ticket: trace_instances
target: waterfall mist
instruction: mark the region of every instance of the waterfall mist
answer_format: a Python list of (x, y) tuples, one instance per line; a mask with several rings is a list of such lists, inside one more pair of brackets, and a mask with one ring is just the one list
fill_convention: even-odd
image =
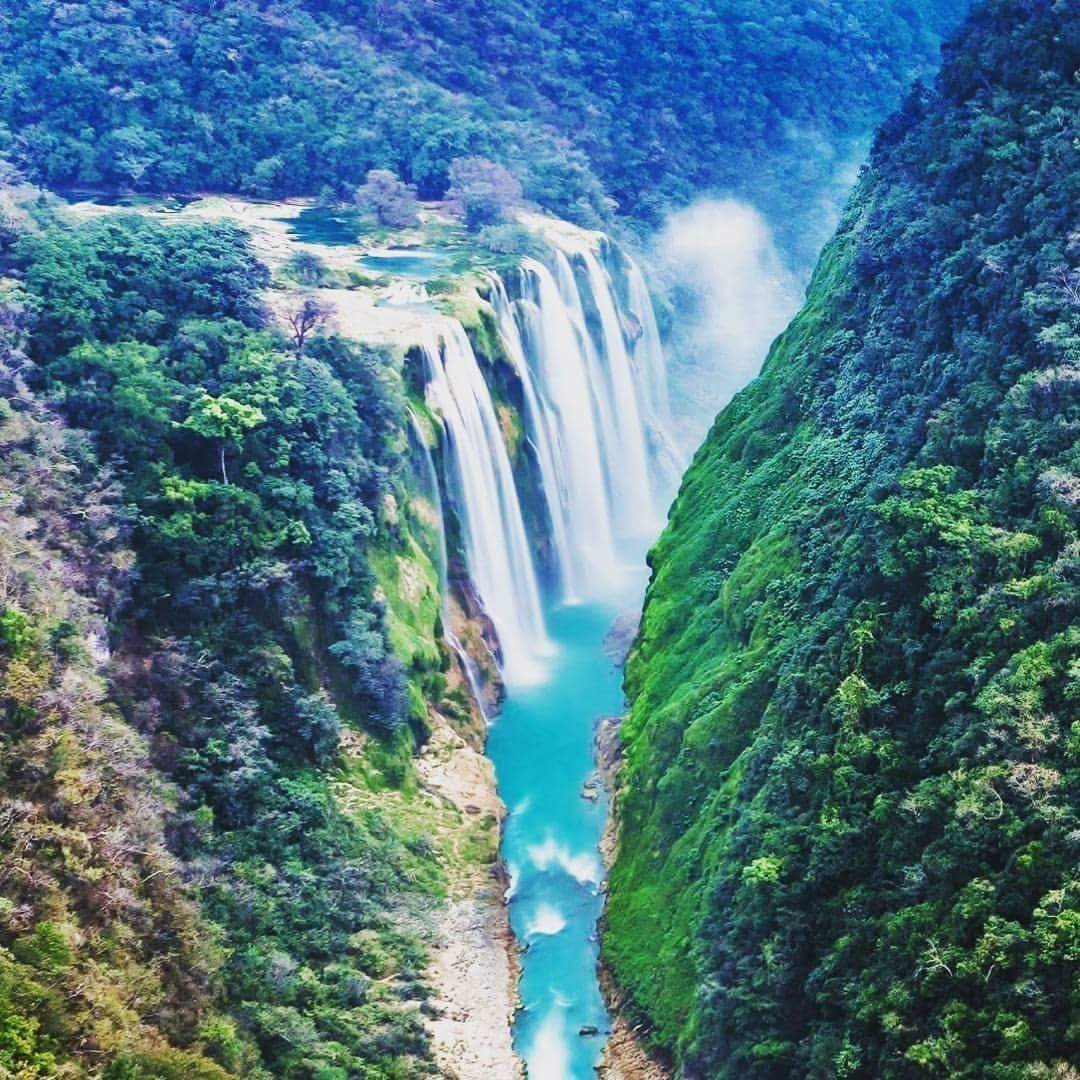
[(696, 449), (719, 409), (756, 375), (773, 339), (783, 330), (800, 305), (803, 294), (802, 275), (796, 274), (783, 258), (768, 222), (753, 206), (731, 199), (701, 201), (669, 217), (657, 240), (656, 261), (674, 310), (668, 335), (675, 434), (686, 453)]

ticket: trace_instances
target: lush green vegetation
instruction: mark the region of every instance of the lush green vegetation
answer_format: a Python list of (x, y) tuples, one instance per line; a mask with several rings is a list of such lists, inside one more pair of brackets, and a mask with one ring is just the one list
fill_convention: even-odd
[(1066, 1075), (1080, 1057), (1080, 890), (1076, 846), (1080, 831), (1080, 225), (1080, 27), (1069, 5), (1053, 0), (989, 0), (962, 30), (933, 92), (916, 92), (880, 132), (869, 165), (819, 266), (805, 308), (773, 347), (762, 375), (722, 413), (686, 477), (668, 529), (656, 548), (643, 628), (625, 676), (631, 699), (621, 800), (623, 841), (612, 879), (603, 953), (659, 1045), (692, 1077), (1031, 1077)]
[[(215, 1018), (205, 1013), (209, 985), (221, 961), (220, 948), (200, 921), (164, 835), (170, 792), (149, 765), (147, 741), (126, 723), (109, 696), (102, 655), (104, 623), (129, 596), (131, 552), (123, 545), (131, 524), (109, 475), (95, 468), (87, 441), (63, 429), (22, 382), (17, 311), (7, 294), (0, 375), (8, 402), (0, 408), (0, 447), (5, 465), (0, 482), (0, 746), (2, 750), (0, 949), (0, 1075), (26, 1078), (56, 1076), (71, 1047), (82, 1042), (95, 1060), (115, 1063), (115, 1076), (160, 1075), (224, 1079), (224, 1072), (196, 1049), (183, 1050), (168, 1040)], [(136, 1072), (133, 1062), (154, 1063), (154, 1073)]]
[(374, 804), (344, 809), (332, 790), (344, 726), (369, 744), (366, 784), (403, 784), (424, 710), (422, 691), (439, 701), (441, 655), (418, 656), (409, 672), (391, 652), (373, 564), (405, 542), (402, 522), (383, 519), (398, 476), (402, 425), (397, 373), (386, 354), (315, 334), (300, 349), (263, 323), (260, 295), (269, 277), (232, 225), (157, 225), (129, 215), (69, 227), (41, 204), (3, 230), (3, 500), (0, 506), (0, 733), (4, 757), (3, 899), (0, 922), (0, 1073), (51, 1077), (64, 1061), (116, 1080), (188, 1076), (405, 1077), (426, 1072), (429, 1051), (421, 1017), (425, 952), (417, 914), (441, 880), (429, 843), (405, 841)]
[[(785, 239), (794, 246), (839, 172), (863, 155), (863, 140), (916, 76), (936, 69), (939, 38), (958, 23), (967, 4), (917, 0), (871, 3), (823, 0), (810, 4), (788, 0), (667, 0), (630, 6), (611, 0), (583, 4), (557, 0), (540, 4), (513, 4), (503, 10), (478, 2), (383, 6), (369, 30), (384, 49), (413, 55), (428, 78), (503, 107), (518, 107), (569, 134), (623, 211), (654, 222), (673, 204), (690, 202), (704, 191), (737, 193), (774, 214)], [(540, 202), (562, 179), (537, 165), (525, 186)], [(789, 228), (784, 215), (798, 214), (799, 224)]]
[(671, 0), (629, 8), (612, 0), (582, 4), (529, 2), (408, 4), (369, 0), (286, 0), (272, 5), (246, 0), (188, 3), (166, 0), (66, 4), (53, 0), (30, 0), (0, 21), (0, 150), (53, 188), (75, 185), (157, 191), (228, 190), (270, 196), (321, 191), (347, 198), (370, 169), (391, 169), (428, 199), (444, 195), (453, 159), (481, 156), (500, 162), (518, 175), (528, 196), (569, 217), (593, 220), (607, 212), (607, 194), (638, 217), (653, 218), (704, 189), (737, 191), (770, 208), (811, 212), (853, 146), (896, 101), (912, 76), (935, 66), (938, 37), (960, 16), (963, 5), (935, 0), (820, 0), (810, 5), (792, 0)]

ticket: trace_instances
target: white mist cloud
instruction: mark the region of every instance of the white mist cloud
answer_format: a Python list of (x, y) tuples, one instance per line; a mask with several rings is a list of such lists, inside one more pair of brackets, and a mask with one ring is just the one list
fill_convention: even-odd
[(804, 294), (800, 281), (784, 264), (767, 221), (755, 208), (733, 199), (701, 201), (669, 218), (657, 241), (657, 259), (676, 308), (669, 344), (670, 367), (679, 440), (689, 451), (697, 446), (718, 410), (758, 372), (769, 346), (800, 306)]

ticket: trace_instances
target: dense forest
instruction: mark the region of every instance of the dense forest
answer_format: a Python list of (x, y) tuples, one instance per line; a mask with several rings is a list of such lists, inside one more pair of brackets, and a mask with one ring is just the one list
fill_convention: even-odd
[(823, 254), (802, 312), (774, 345), (761, 376), (723, 411), (691, 467), (657, 548), (642, 630), (625, 675), (631, 702), (620, 796), (622, 849), (612, 875), (604, 954), (654, 1041), (690, 1077), (1070, 1077), (1080, 1056), (1077, 1002), (1080, 950), (1080, 740), (1080, 442), (1080, 19), (1065, 0), (988, 0), (949, 47), (935, 88), (915, 91), (883, 126), (836, 235)]
[(161, 225), (124, 215), (73, 227), (42, 198), (23, 210), (9, 202), (3, 239), (2, 356), (3, 531), (0, 535), (0, 706), (3, 767), (0, 928), (0, 1075), (27, 1078), (71, 1074), (72, 1062), (110, 1079), (247, 1076), (392, 1077), (418, 1074), (430, 1053), (418, 1006), (427, 998), (420, 912), (442, 886), (430, 845), (399, 835), (376, 807), (345, 813), (330, 784), (342, 781), (341, 731), (368, 742), (369, 785), (401, 785), (423, 716), (418, 677), (391, 656), (370, 562), (372, 548), (394, 543), (379, 513), (400, 473), (401, 404), (395, 368), (381, 352), (316, 334), (299, 344), (265, 324), (261, 294), (270, 278), (234, 225)]
[[(524, 381), (483, 297), (526, 257), (559, 260), (518, 209), (530, 202), (576, 222), (645, 234), (701, 195), (739, 195), (766, 213), (789, 260), (805, 260), (836, 196), (870, 152), (799, 314), (771, 349), (762, 374), (723, 410), (693, 462), (655, 549), (643, 620), (626, 665), (618, 853), (610, 872), (600, 954), (631, 1025), (686, 1080), (962, 1077), (966, 1080), (1069, 1080), (1080, 1061), (1080, 16), (1075, 0), (980, 0), (958, 31), (967, 4), (945, 0), (487, 0), (134, 0), (0, 4), (0, 1079), (197, 1080), (411, 1080), (440, 1073), (434, 921), (447, 907), (456, 860), (485, 885), (506, 961), (504, 882), (492, 869), (499, 804), (479, 749), (486, 717), (467, 693), (498, 698), (498, 629), (470, 575), (449, 437), (422, 385), (439, 361), (436, 337), (370, 346), (329, 331), (329, 288), (372, 322), (397, 303), (473, 335), (476, 382), (527, 496), (528, 539), (538, 551), (553, 544)], [(305, 220), (250, 216), (256, 236), (219, 217), (184, 217), (164, 196), (210, 191), (257, 199), (318, 198)], [(610, 335), (632, 366), (649, 321), (579, 292), (565, 341)], [(476, 760), (461, 808), (418, 780), (437, 723)], [(429, 259), (450, 269), (423, 282), (374, 270), (356, 235), (402, 265)], [(345, 234), (354, 250), (331, 267), (296, 238), (319, 227)], [(550, 840), (532, 858), (543, 872), (582, 861)], [(602, 816), (600, 784), (592, 774), (569, 801)], [(50, 191), (101, 195), (76, 211)], [(570, 877), (600, 905), (594, 870)], [(571, 252), (562, 275), (580, 279), (585, 256)], [(573, 1023), (577, 1048), (606, 1033)], [(524, 316), (525, 344), (549, 332)], [(445, 851), (446, 813), (462, 831)]]
[(574, 220), (595, 221), (609, 214), (612, 199), (632, 216), (653, 221), (705, 190), (736, 191), (774, 211), (814, 210), (842, 167), (861, 157), (861, 141), (914, 77), (936, 67), (938, 40), (962, 15), (963, 5), (935, 0), (816, 0), (812, 5), (785, 0), (681, 0), (630, 10), (612, 0), (588, 4), (522, 2), (413, 4), (366, 0), (228, 0), (65, 3), (31, 0), (0, 19), (0, 151), (46, 185), (162, 191), (227, 190), (262, 195), (347, 195), (371, 168), (390, 168), (428, 199), (443, 196), (453, 158), (484, 155), (516, 171), (531, 199)]

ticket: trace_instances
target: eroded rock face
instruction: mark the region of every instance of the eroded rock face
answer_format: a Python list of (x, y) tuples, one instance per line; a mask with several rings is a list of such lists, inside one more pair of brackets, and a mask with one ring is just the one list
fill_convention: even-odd
[(496, 1077), (514, 1080), (522, 1076), (521, 1064), (513, 1050), (511, 1034), (512, 986), (517, 982), (510, 953), (512, 943), (505, 911), (497, 898), (502, 887), (495, 885), (490, 894), (481, 892), (472, 898), (449, 901), (440, 920), (439, 929), (443, 944), (437, 949), (431, 969), (436, 991), (435, 1005), (441, 1014), (428, 1022), (435, 1044), (436, 1059), (442, 1075), (453, 1080), (489, 1080)]
[(456, 677), (466, 684), (477, 707), (478, 736), (482, 747), (485, 729), (484, 717), (494, 715), (504, 697), (505, 689), (499, 667), (501, 651), (493, 623), (481, 606), (474, 587), (467, 577), (452, 578), (444, 614), (447, 637), (455, 656)]
[(625, 663), (637, 635), (640, 622), (640, 614), (635, 612), (619, 616), (613, 623), (604, 639), (602, 647), (605, 655), (611, 659), (618, 667), (622, 667)]
[(596, 1067), (597, 1075), (605, 1080), (670, 1080), (672, 1074), (662, 1065), (648, 1056), (642, 1048), (635, 1032), (622, 1020), (617, 1018), (614, 1022), (600, 1062)]

